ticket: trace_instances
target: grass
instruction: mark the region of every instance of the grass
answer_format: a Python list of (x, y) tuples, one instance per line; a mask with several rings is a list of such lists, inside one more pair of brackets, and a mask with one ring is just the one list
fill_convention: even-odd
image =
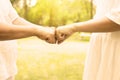
[[(42, 51), (43, 50), (38, 48), (43, 48), (37, 45), (40, 44), (42, 44), (40, 40), (39, 42), (38, 39), (26, 38), (28, 39), (23, 39), (18, 41), (19, 45), (23, 45), (18, 47), (19, 51), (17, 64), (18, 66), (18, 74), (16, 76), (16, 80), (82, 80), (83, 70), (84, 67), (85, 53), (81, 53), (77, 52), (74, 53), (74, 50), (72, 53), (61, 51), (63, 52), (56, 52), (50, 51), (47, 49), (45, 49), (48, 52)], [(44, 44), (46, 45), (45, 48), (47, 46), (50, 47), (48, 43), (48, 45)], [(27, 46), (27, 47), (25, 46), (26, 44)], [(62, 48), (61, 50), (63, 50)]]
[(16, 80), (82, 80), (82, 77), (84, 65), (85, 54), (76, 54), (78, 53), (73, 54), (69, 54), (63, 53), (59, 54), (55, 53), (50, 53), (42, 55), (30, 53), (26, 54), (26, 52), (24, 55), (24, 53), (18, 56), (21, 56), (18, 59), (18, 64), (19, 72), (17, 76), (16, 75)]

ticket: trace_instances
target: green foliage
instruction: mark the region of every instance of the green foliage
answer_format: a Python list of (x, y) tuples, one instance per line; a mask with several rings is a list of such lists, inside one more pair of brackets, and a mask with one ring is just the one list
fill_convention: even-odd
[(12, 3), (13, 3), (17, 0), (10, 0), (11, 2)]
[(21, 0), (10, 0), (12, 4), (15, 4), (19, 2)]
[(27, 10), (26, 8), (24, 13), (24, 8), (26, 7), (22, 8), (18, 8), (17, 6), (17, 10), (19, 14), (23, 17), (25, 16), (23, 15), (27, 15), (26, 19), (34, 23), (39, 24), (46, 26), (58, 26), (72, 23), (77, 22), (83, 21), (87, 20), (91, 18), (91, 2), (90, 2), (87, 0), (37, 0), (37, 1), (36, 5), (31, 7), (27, 6)]

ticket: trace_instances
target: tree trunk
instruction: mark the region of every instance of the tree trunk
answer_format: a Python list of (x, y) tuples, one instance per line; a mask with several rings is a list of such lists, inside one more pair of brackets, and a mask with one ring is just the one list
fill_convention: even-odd
[(92, 20), (93, 16), (93, 0), (91, 0), (91, 6), (90, 17)]
[(24, 7), (24, 18), (27, 19), (28, 19), (28, 11), (27, 0), (24, 0), (23, 5), (24, 5), (23, 9)]

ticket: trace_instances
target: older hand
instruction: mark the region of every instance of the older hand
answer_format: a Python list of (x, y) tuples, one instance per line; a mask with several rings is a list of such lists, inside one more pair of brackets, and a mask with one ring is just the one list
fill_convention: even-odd
[(73, 26), (67, 25), (69, 26), (61, 26), (56, 29), (56, 39), (58, 44), (62, 43), (62, 42), (74, 33)]
[(37, 37), (41, 39), (46, 41), (46, 42), (54, 44), (55, 42), (56, 44), (55, 33), (55, 28), (54, 27), (50, 28), (52, 27), (43, 27), (40, 26), (36, 27), (35, 33)]

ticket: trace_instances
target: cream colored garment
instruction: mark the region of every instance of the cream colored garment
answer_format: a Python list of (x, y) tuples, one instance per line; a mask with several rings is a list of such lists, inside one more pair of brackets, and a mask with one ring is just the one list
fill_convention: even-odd
[[(17, 72), (16, 64), (17, 50), (17, 45), (16, 41), (12, 40), (8, 40), (10, 41), (0, 41), (0, 80), (4, 80), (10, 76), (15, 75)], [(0, 0), (0, 22), (2, 22), (12, 24), (12, 21), (16, 19), (18, 16), (16, 12), (14, 10), (9, 0)]]
[[(83, 78), (83, 80), (120, 80), (120, 31), (116, 31), (118, 32), (101, 33), (93, 33), (92, 38), (91, 36), (90, 46), (88, 52), (86, 61), (85, 66)], [(107, 17), (118, 24), (120, 24), (120, 0), (98, 0), (96, 1), (97, 7), (97, 11), (95, 17), (95, 18), (99, 18), (103, 16), (105, 16)]]

